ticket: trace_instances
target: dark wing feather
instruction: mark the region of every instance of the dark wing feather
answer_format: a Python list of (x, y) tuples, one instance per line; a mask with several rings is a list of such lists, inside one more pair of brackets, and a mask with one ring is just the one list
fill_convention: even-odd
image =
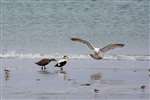
[(89, 42), (80, 38), (73, 37), (72, 39), (71, 37), (71, 40), (76, 42), (80, 42), (87, 45), (90, 49), (94, 50), (94, 46)]
[(56, 59), (52, 58), (51, 59), (47, 58), (44, 58), (39, 61), (34, 64), (36, 64), (41, 66), (46, 65), (52, 61), (58, 61)]
[(100, 49), (102, 52), (106, 52), (112, 49), (116, 48), (120, 48), (124, 46), (124, 44), (110, 44), (104, 47), (105, 48)]
[(34, 64), (36, 64), (42, 66), (44, 66), (48, 64), (49, 63), (49, 59), (48, 58), (44, 58), (39, 61)]

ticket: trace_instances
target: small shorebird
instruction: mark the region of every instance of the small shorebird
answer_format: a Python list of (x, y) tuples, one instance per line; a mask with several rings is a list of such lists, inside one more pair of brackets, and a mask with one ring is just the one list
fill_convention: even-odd
[(63, 58), (59, 60), (57, 60), (57, 62), (55, 66), (56, 67), (60, 67), (61, 69), (62, 70), (63, 70), (63, 66), (65, 66), (66, 65), (68, 60), (69, 60), (69, 57), (67, 56), (63, 56)]
[(105, 53), (111, 50), (111, 49), (120, 48), (124, 46), (124, 44), (110, 44), (102, 48), (97, 48), (94, 46), (88, 41), (82, 39), (80, 38), (75, 37), (71, 38), (71, 40), (76, 42), (80, 42), (87, 45), (90, 49), (94, 51), (94, 54), (90, 54), (90, 55), (93, 59), (97, 59), (98, 60), (103, 59)]
[(56, 59), (51, 58), (53, 59), (45, 58), (44, 58), (39, 61), (34, 64), (36, 64), (43, 67), (40, 68), (43, 70), (47, 69), (46, 68), (46, 64), (47, 65), (52, 61), (56, 61)]

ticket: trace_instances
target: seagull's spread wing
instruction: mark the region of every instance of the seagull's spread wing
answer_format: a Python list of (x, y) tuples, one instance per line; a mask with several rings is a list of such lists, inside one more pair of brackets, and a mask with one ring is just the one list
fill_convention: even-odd
[(90, 49), (94, 50), (94, 46), (89, 42), (80, 38), (78, 38), (74, 37), (70, 39), (73, 41), (80, 42), (87, 45)]
[(116, 48), (120, 48), (124, 46), (124, 44), (110, 44), (106, 46), (99, 50), (103, 51), (101, 52), (106, 52), (112, 49)]

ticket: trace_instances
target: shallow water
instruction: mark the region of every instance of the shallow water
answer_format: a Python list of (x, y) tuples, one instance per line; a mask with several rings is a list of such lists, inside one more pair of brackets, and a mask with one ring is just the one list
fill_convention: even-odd
[(0, 22), (0, 43), (1, 49), (0, 49), (2, 53), (9, 53), (13, 52), (20, 53), (29, 53), (38, 54), (36, 53), (45, 54), (57, 53), (64, 54), (83, 54), (89, 52), (85, 46), (71, 42), (70, 39), (71, 37), (76, 36), (81, 37), (90, 41), (97, 47), (102, 47), (110, 43), (115, 42), (124, 43), (125, 45), (124, 49), (120, 50), (120, 49), (112, 51), (112, 54), (123, 54), (148, 55), (149, 49), (148, 44), (149, 46), (149, 16), (148, 18), (149, 12), (149, 0), (12, 0), (1, 0), (0, 5), (1, 9)]
[[(135, 100), (148, 100), (150, 94), (149, 89), (150, 89), (149, 85), (150, 79), (149, 75), (150, 73), (148, 70), (150, 68), (147, 61), (116, 61), (112, 60), (106, 61), (105, 60), (97, 61), (90, 59), (82, 59), (78, 60), (74, 59), (71, 59), (64, 69), (64, 72), (60, 72), (59, 69), (54, 68), (52, 63), (48, 65), (47, 71), (41, 71), (39, 66), (33, 64), (39, 59), (1, 59), (2, 63), (1, 73), (0, 77), (2, 80), (1, 85), (2, 95), (2, 99), (7, 100), (17, 100), (15, 99), (24, 100), (29, 100), (33, 99), (40, 100), (76, 100), (74, 99), (83, 100), (97, 100), (101, 99), (116, 100), (116, 99), (120, 100), (125, 99), (130, 100), (128, 99)], [(91, 76), (99, 74), (101, 78), (94, 80)], [(139, 87), (144, 84), (146, 87), (144, 90)], [(10, 69), (8, 73), (4, 72), (4, 69)], [(98, 89), (99, 91), (98, 93), (94, 93), (94, 89)]]

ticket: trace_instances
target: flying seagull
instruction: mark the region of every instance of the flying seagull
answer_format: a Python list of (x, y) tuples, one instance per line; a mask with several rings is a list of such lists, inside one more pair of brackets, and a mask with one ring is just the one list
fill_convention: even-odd
[(36, 64), (43, 67), (40, 68), (43, 70), (47, 69), (46, 68), (46, 64), (47, 65), (52, 61), (56, 61), (56, 59), (52, 58), (53, 59), (46, 58), (44, 58), (39, 61), (34, 64)]
[(81, 38), (74, 37), (70, 39), (73, 41), (78, 42), (79, 42), (87, 45), (90, 49), (94, 51), (94, 53), (89, 55), (94, 59), (98, 59), (97, 60), (103, 59), (105, 53), (111, 50), (116, 48), (120, 48), (124, 46), (124, 44), (112, 44), (112, 43), (105, 46), (106, 47), (101, 48), (97, 48), (90, 43), (89, 41), (81, 39)]

